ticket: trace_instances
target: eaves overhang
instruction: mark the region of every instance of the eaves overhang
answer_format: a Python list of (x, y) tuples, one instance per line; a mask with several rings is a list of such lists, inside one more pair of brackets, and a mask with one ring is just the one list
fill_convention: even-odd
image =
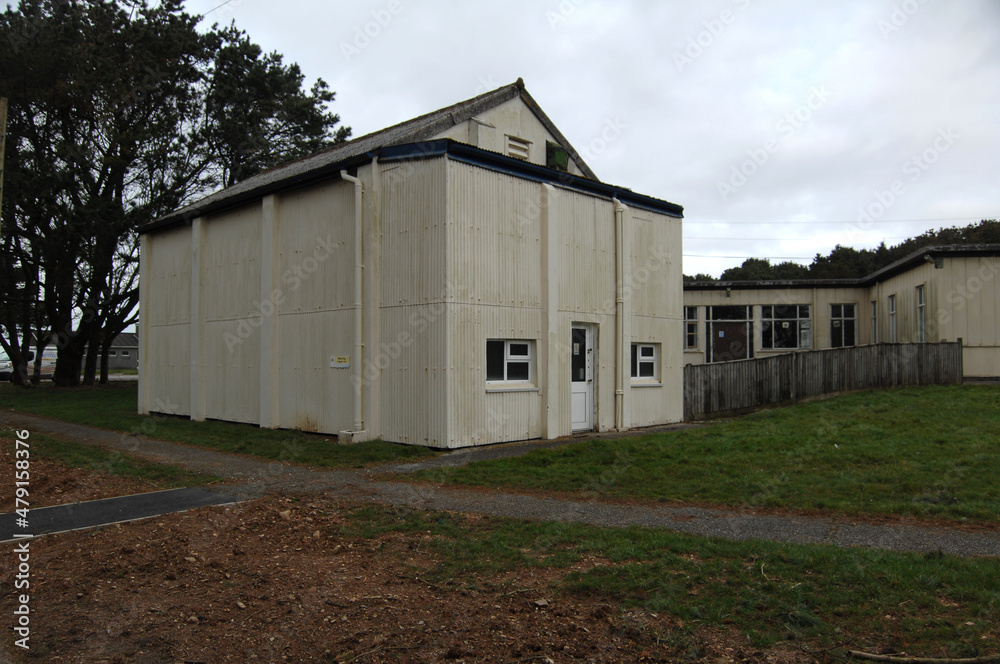
[(249, 204), (266, 196), (340, 178), (340, 170), (351, 170), (368, 163), (377, 158), (380, 163), (405, 160), (418, 160), (442, 157), (527, 179), (607, 198), (614, 198), (629, 206), (677, 218), (683, 218), (683, 206), (638, 193), (628, 189), (545, 167), (449, 139), (439, 139), (430, 141), (384, 147), (300, 173), (228, 196), (220, 197), (212, 195), (204, 199), (204, 204), (197, 202), (142, 226), (138, 229), (141, 235), (191, 223), (194, 218), (217, 214)]

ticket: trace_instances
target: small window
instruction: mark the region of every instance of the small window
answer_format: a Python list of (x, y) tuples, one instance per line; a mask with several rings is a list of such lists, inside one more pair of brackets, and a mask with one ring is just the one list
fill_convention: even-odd
[(124, 357), (129, 357), (130, 354), (128, 350), (124, 350), (121, 352), (121, 356)]
[(528, 160), (530, 156), (530, 148), (531, 142), (524, 139), (508, 135), (506, 135), (506, 155), (519, 159)]
[(812, 347), (810, 309), (809, 305), (784, 305), (780, 306), (762, 306), (762, 349), (807, 349)]
[(116, 351), (114, 350), (109, 350), (108, 355), (110, 357), (115, 357), (116, 355)]
[(659, 348), (659, 344), (632, 344), (631, 349), (631, 376), (633, 380), (654, 381), (658, 381)]
[(534, 381), (534, 340), (488, 340), (486, 350), (487, 382), (494, 383), (525, 383)]
[(856, 308), (854, 304), (832, 304), (831, 309), (831, 347), (835, 348), (856, 346)]
[(694, 306), (684, 306), (685, 314), (685, 349), (698, 349), (698, 307)]
[(546, 143), (546, 163), (547, 167), (564, 172), (568, 171), (568, 151), (561, 146), (548, 140)]
[(922, 343), (926, 343), (926, 297), (924, 284), (916, 287), (917, 311), (917, 342)]

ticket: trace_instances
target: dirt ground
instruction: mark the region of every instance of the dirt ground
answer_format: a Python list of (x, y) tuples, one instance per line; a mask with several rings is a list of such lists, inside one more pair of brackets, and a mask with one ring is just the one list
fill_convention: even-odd
[[(49, 536), (31, 541), (31, 650), (23, 651), (5, 637), (2, 649), (16, 661), (159, 664), (242, 662), (526, 662), (661, 662), (688, 659), (721, 662), (759, 662), (810, 661), (801, 650), (756, 651), (738, 634), (710, 630), (681, 633), (676, 618), (626, 610), (605, 598), (560, 594), (550, 584), (573, 569), (529, 568), (499, 578), (427, 580), (421, 574), (437, 564), (426, 534), (391, 532), (374, 537), (343, 536), (346, 514), (359, 505), (311, 494), (294, 499), (267, 497), (235, 506), (207, 508), (95, 530)], [(153, 489), (140, 483), (33, 458), (33, 495), (61, 503)], [(15, 593), (7, 591), (0, 601), (0, 612), (12, 621)], [(0, 586), (11, 589), (15, 565), (3, 564)], [(602, 563), (588, 559), (574, 569)], [(471, 523), (480, 517), (453, 515)]]

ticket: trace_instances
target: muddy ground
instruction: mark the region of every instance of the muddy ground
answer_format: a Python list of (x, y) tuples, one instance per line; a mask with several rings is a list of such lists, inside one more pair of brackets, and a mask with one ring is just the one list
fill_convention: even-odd
[[(690, 631), (672, 617), (627, 610), (606, 597), (561, 593), (552, 585), (573, 570), (603, 564), (599, 559), (583, 560), (571, 569), (527, 568), (489, 578), (442, 579), (426, 573), (439, 563), (423, 532), (387, 532), (370, 537), (356, 533), (349, 514), (361, 505), (313, 494), (290, 499), (273, 495), (236, 506), (207, 508), (88, 531), (46, 536), (30, 542), (30, 650), (21, 650), (6, 636), (3, 648), (15, 661), (160, 664), (255, 662), (652, 662), (691, 659), (725, 662), (810, 661), (805, 653), (781, 647), (765, 652), (753, 648), (740, 634), (716, 630)], [(124, 480), (102, 472), (73, 469), (36, 457), (32, 462), (34, 506), (80, 501), (157, 489), (139, 480)], [(2, 565), (2, 613), (13, 627), (15, 562)], [(473, 525), (482, 517), (456, 514), (449, 517)], [(13, 468), (12, 459), (0, 459), (2, 467)]]

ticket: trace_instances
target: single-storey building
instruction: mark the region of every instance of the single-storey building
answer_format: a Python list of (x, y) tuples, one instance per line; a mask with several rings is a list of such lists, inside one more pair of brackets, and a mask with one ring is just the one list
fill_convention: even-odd
[(963, 341), (964, 374), (968, 377), (1000, 377), (1000, 266), (1000, 244), (927, 246), (884, 268), (860, 279), (706, 282), (684, 283), (685, 330), (684, 363), (691, 364), (746, 359), (780, 353), (878, 343)]
[(682, 341), (681, 206), (601, 182), (518, 81), (510, 85), (257, 175), (141, 228), (140, 413), (160, 412), (338, 434), (346, 441), (371, 438), (445, 448), (566, 435), (579, 430), (619, 430), (682, 420)]

